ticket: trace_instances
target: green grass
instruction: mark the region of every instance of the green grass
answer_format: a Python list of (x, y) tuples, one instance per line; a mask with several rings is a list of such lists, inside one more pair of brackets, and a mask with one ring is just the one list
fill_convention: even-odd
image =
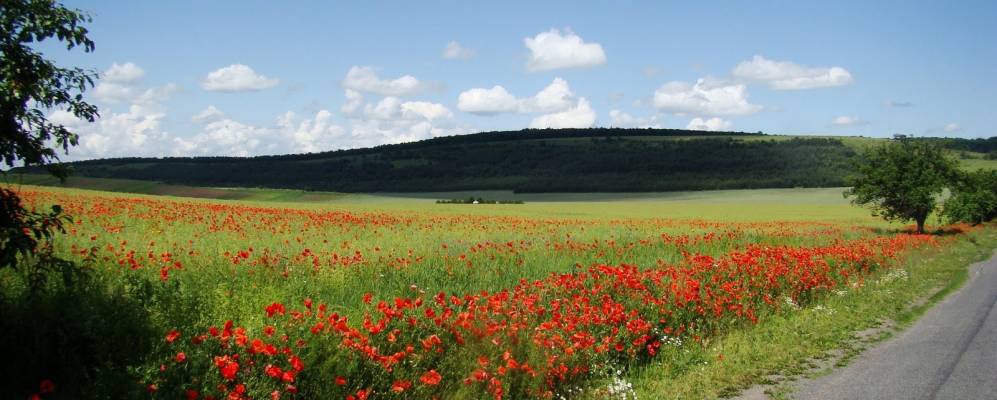
[[(962, 158), (959, 160), (960, 166), (963, 170), (969, 171), (973, 171), (981, 169), (988, 170), (997, 170), (997, 160), (992, 160), (981, 157), (972, 157), (970, 158)], [(978, 152), (973, 154), (979, 154)]]
[[(18, 175), (11, 178), (12, 183), (128, 193), (286, 204), (297, 207), (311, 205), (335, 205), (361, 210), (394, 210), (427, 211), (450, 214), (499, 215), (605, 218), (669, 218), (686, 219), (705, 218), (722, 221), (819, 220), (869, 222), (868, 212), (850, 205), (842, 195), (843, 188), (772, 189), (636, 193), (515, 193), (508, 191), (477, 191), (410, 193), (350, 194), (294, 190), (237, 188), (204, 188), (134, 180), (72, 177), (63, 185), (52, 177), (41, 175)], [(435, 204), (438, 199), (466, 198), (471, 196), (499, 200), (519, 200), (527, 203), (519, 205), (489, 205)]]
[[(910, 254), (903, 269), (909, 275), (906, 279), (870, 281), (864, 286), (850, 291), (844, 295), (831, 297), (819, 303), (820, 307), (812, 306), (799, 311), (775, 316), (764, 323), (742, 330), (733, 331), (701, 351), (673, 356), (701, 360), (700, 365), (689, 370), (676, 371), (664, 356), (660, 362), (639, 371), (632, 380), (639, 397), (661, 399), (716, 398), (732, 396), (752, 385), (768, 381), (770, 376), (790, 376), (810, 373), (814, 361), (828, 356), (829, 351), (845, 349), (846, 358), (859, 352), (870, 343), (856, 340), (855, 333), (878, 325), (885, 320), (895, 321), (902, 327), (907, 326), (935, 303), (966, 282), (968, 264), (991, 257), (997, 244), (997, 228), (990, 226), (957, 238), (954, 243), (940, 249), (930, 249)], [(792, 387), (776, 387), (773, 392), (775, 399), (787, 396)], [(916, 308), (910, 305), (926, 298), (926, 302)], [(887, 331), (875, 340), (882, 340), (890, 335)]]

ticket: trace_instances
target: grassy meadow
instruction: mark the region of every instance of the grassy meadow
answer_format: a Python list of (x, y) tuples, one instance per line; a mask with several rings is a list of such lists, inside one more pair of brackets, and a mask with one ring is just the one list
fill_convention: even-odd
[[(774, 370), (786, 369), (843, 343), (850, 333), (875, 323), (878, 318), (895, 318), (913, 298), (958, 280), (958, 271), (997, 242), (991, 228), (948, 227), (946, 235), (910, 235), (847, 203), (839, 188), (621, 194), (514, 194), (510, 192), (351, 195), (286, 190), (197, 188), (130, 181), (73, 178), (70, 184), (104, 191), (26, 185), (45, 181), (26, 179), (12, 186), (35, 208), (59, 203), (73, 220), (54, 241), (55, 253), (88, 271), (71, 286), (56, 272), (35, 292), (26, 274), (3, 270), (1, 275), (4, 350), (27, 365), (3, 378), (3, 385), (19, 395), (32, 393), (24, 382), (54, 381), (64, 397), (238, 398), (604, 398), (708, 398), (732, 394)], [(435, 199), (470, 197), (524, 200), (526, 204), (494, 205), (434, 204)], [(47, 319), (27, 312), (27, 303), (59, 317)], [(908, 262), (912, 258), (941, 260), (923, 268)], [(804, 337), (819, 337), (817, 342), (800, 340), (799, 329), (811, 329)], [(804, 322), (819, 314), (823, 325)], [(797, 331), (775, 332), (782, 326), (798, 327)]]

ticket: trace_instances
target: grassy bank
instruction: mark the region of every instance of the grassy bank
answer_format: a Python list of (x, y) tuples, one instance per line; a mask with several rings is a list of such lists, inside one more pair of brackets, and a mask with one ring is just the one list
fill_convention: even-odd
[[(953, 242), (939, 248), (922, 249), (909, 255), (900, 272), (886, 271), (862, 285), (795, 312), (772, 316), (764, 323), (731, 332), (700, 351), (683, 349), (684, 353), (670, 355), (698, 363), (698, 367), (678, 370), (673, 366), (682, 364), (670, 362), (668, 356), (634, 374), (632, 382), (639, 397), (662, 399), (717, 398), (734, 396), (754, 384), (764, 383), (813, 371), (824, 359), (833, 358), (832, 364), (842, 365), (871, 342), (888, 338), (892, 330), (870, 330), (889, 320), (902, 328), (910, 324), (928, 308), (965, 282), (969, 264), (989, 258), (997, 245), (997, 228), (990, 226), (950, 238)], [(777, 386), (766, 393), (775, 398), (785, 398), (787, 389)], [(856, 338), (857, 332), (872, 332), (870, 337)]]

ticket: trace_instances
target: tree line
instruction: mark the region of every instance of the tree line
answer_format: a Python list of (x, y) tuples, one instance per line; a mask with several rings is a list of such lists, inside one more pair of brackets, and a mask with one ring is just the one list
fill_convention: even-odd
[(617, 192), (842, 186), (854, 167), (851, 161), (857, 153), (837, 139), (815, 138), (769, 139), (764, 137), (745, 140), (736, 134), (717, 134), (690, 136), (687, 130), (681, 138), (662, 138), (676, 131), (664, 130), (652, 136), (637, 136), (647, 130), (590, 129), (542, 131), (533, 139), (534, 132), (509, 132), (436, 139), (430, 144), (396, 145), (311, 155), (241, 158), (191, 158), (98, 160), (70, 163), (77, 176), (151, 180), (183, 185), (263, 187), (348, 192), (411, 192), (477, 190), (511, 190), (521, 192)]

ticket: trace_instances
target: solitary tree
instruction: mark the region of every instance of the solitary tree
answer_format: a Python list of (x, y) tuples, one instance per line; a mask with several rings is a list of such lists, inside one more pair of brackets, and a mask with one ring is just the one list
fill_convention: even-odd
[[(88, 31), (81, 24), (90, 22), (89, 16), (79, 10), (69, 9), (53, 0), (1, 0), (0, 5), (0, 160), (7, 168), (23, 164), (27, 166), (48, 166), (50, 171), (59, 178), (64, 179), (67, 173), (58, 163), (57, 149), (68, 152), (69, 147), (77, 144), (78, 137), (62, 125), (50, 122), (46, 116), (46, 112), (59, 109), (66, 110), (81, 119), (92, 122), (99, 116), (97, 108), (83, 100), (83, 92), (92, 86), (97, 74), (80, 68), (63, 68), (44, 58), (32, 45), (53, 38), (66, 46), (67, 51), (80, 46), (85, 52), (91, 52), (95, 45), (87, 36)], [(20, 257), (31, 254), (61, 226), (60, 209), (56, 206), (49, 212), (41, 213), (26, 209), (17, 193), (5, 187), (0, 187), (0, 268), (17, 266)]]
[(889, 221), (916, 221), (918, 233), (924, 233), (924, 225), (929, 214), (935, 209), (938, 197), (953, 178), (957, 170), (955, 161), (946, 155), (940, 147), (926, 141), (903, 137), (892, 140), (885, 145), (870, 148), (864, 154), (858, 166), (858, 175), (850, 180), (851, 188), (843, 194), (847, 197), (851, 197), (854, 204), (863, 205), (872, 209), (874, 215), (878, 215)]

